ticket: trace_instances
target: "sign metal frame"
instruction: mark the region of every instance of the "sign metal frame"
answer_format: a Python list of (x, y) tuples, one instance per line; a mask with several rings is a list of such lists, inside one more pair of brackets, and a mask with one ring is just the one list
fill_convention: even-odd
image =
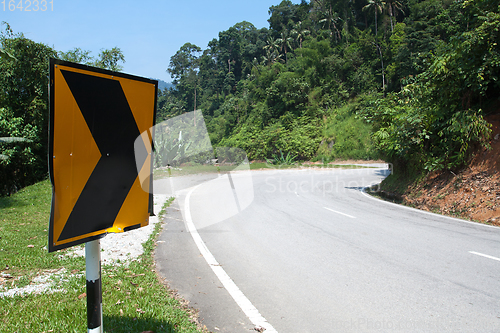
[[(106, 70), (56, 59), (50, 59), (50, 76), (49, 91), (50, 97), (49, 120), (49, 150), (48, 154), (49, 174), (53, 189), (49, 231), (49, 252), (55, 251), (102, 238), (109, 232), (124, 232), (147, 225), (153, 212), (152, 176), (153, 164), (152, 156), (158, 85), (158, 81), (123, 73)], [(142, 149), (137, 151), (137, 138)]]

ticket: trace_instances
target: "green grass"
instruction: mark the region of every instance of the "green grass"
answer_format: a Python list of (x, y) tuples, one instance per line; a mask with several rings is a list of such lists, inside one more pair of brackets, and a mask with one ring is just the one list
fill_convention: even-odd
[(291, 165), (271, 165), (267, 163), (262, 162), (250, 163), (250, 170), (267, 169), (290, 169), (299, 167), (304, 168), (312, 168), (316, 169), (327, 168), (355, 169), (368, 168), (375, 168), (377, 167), (359, 165), (337, 164), (333, 163), (315, 164), (310, 164), (298, 163)]
[(153, 176), (154, 180), (169, 177), (174, 177), (185, 176), (194, 174), (213, 173), (218, 173), (219, 171), (223, 173), (231, 171), (237, 167), (236, 165), (222, 165), (218, 167), (213, 165), (196, 165), (192, 166), (184, 166), (171, 168), (169, 173), (169, 170), (165, 168), (159, 169), (154, 169)]
[[(61, 291), (10, 297), (0, 297), (0, 332), (83, 332), (87, 331), (86, 314), (86, 298), (81, 295), (85, 292), (85, 258), (62, 256), (64, 251), (48, 253), (46, 246), (48, 239), (47, 233), (50, 209), (51, 191), (50, 183), (45, 181), (23, 189), (13, 196), (0, 198), (0, 272), (10, 276), (1, 283), (8, 289), (30, 284), (37, 275), (52, 270), (65, 269), (64, 274), (53, 278), (55, 287)], [(152, 331), (156, 333), (165, 332), (201, 332), (193, 320), (193, 312), (185, 307), (160, 281), (155, 271), (152, 255), (154, 240), (161, 228), (161, 223), (158, 223), (150, 238), (144, 245), (144, 254), (127, 266), (102, 266), (103, 305), (103, 326), (105, 332), (135, 332)]]
[(340, 108), (332, 109), (323, 128), (322, 135), (323, 138), (317, 150), (315, 160), (321, 160), (332, 161), (336, 159), (347, 159), (362, 160), (377, 159), (378, 155), (371, 139), (372, 131), (372, 126), (356, 116), (355, 107), (349, 104)]
[(194, 165), (190, 166), (173, 167), (169, 169), (165, 168), (155, 169), (153, 173), (153, 178), (158, 179), (165, 178), (170, 176), (173, 177), (184, 176), (193, 174), (210, 173), (217, 173), (218, 171), (216, 166), (212, 165)]
[[(237, 166), (229, 165), (222, 165), (218, 167), (211, 165), (195, 165), (193, 166), (187, 166), (171, 168), (169, 173), (168, 169), (164, 168), (154, 170), (153, 176), (154, 180), (169, 177), (185, 176), (193, 174), (214, 173), (222, 172), (223, 173), (231, 171)], [(346, 169), (365, 168), (373, 168), (373, 167), (357, 165), (351, 165), (330, 163), (318, 164), (304, 164), (300, 162), (296, 162), (292, 164), (272, 164), (264, 162), (249, 163), (249, 170), (268, 169), (290, 169), (299, 167), (322, 168), (342, 168)]]
[(351, 169), (359, 169), (372, 168), (376, 168), (378, 167), (360, 165), (340, 164), (328, 163), (324, 163), (326, 164), (318, 164), (302, 165), (303, 167), (318, 168), (332, 168)]
[[(398, 168), (395, 168), (392, 174), (385, 178), (381, 183), (381, 189), (385, 191), (394, 193), (399, 195), (403, 195), (408, 189), (412, 188), (416, 188), (419, 183), (424, 179), (426, 173), (420, 172), (421, 173), (413, 172), (403, 173), (399, 172)], [(416, 192), (413, 193), (416, 195)]]
[(266, 169), (271, 168), (267, 163), (263, 162), (255, 162), (250, 164), (250, 170)]
[(257, 162), (255, 163), (251, 163), (250, 166), (250, 170), (269, 169), (291, 169), (296, 168), (300, 166), (300, 163), (292, 164), (277, 164), (277, 165), (261, 162)]

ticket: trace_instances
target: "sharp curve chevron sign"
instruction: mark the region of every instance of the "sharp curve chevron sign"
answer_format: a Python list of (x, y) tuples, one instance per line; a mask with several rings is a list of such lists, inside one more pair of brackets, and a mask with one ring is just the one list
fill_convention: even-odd
[(147, 225), (153, 212), (152, 178), (147, 176), (152, 174), (152, 142), (158, 81), (72, 63), (54, 59), (50, 59), (50, 113), (49, 136), (49, 173), (53, 188), (49, 233), (49, 252), (58, 250), (100, 238), (110, 232), (123, 232)]

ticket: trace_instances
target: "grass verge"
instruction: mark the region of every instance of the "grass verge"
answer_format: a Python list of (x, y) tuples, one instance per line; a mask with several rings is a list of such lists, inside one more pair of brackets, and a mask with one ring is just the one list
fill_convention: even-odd
[(380, 184), (367, 189), (366, 192), (381, 199), (400, 204), (407, 205), (403, 200), (403, 195), (407, 194), (413, 188), (419, 184), (425, 177), (425, 172), (402, 172), (395, 168), (392, 173), (383, 180)]
[[(231, 165), (222, 165), (218, 167), (213, 165), (195, 165), (193, 166), (189, 166), (175, 167), (170, 169), (170, 173), (167, 168), (155, 169), (153, 174), (154, 180), (170, 177), (174, 177), (185, 176), (195, 174), (209, 174), (226, 173), (235, 169), (235, 166)], [(298, 162), (291, 164), (278, 164), (274, 165), (264, 162), (255, 162), (249, 164), (249, 170), (272, 169), (292, 169), (300, 167), (317, 168), (341, 168), (343, 169), (374, 168), (370, 166), (353, 165), (329, 163), (317, 164), (310, 164)]]
[[(48, 253), (46, 246), (48, 239), (47, 233), (50, 210), (51, 188), (47, 180), (26, 188), (13, 196), (0, 198), (0, 292), (5, 292), (14, 288), (29, 286), (40, 288), (37, 278), (44, 277), (53, 285), (40, 293), (29, 293), (17, 295), (12, 297), (0, 296), (0, 332), (85, 332), (87, 328), (86, 318), (85, 273), (85, 259), (81, 257), (64, 256), (64, 251)], [(151, 331), (156, 333), (165, 332), (201, 332), (196, 323), (194, 314), (163, 285), (155, 272), (152, 254), (155, 239), (161, 228), (161, 223), (157, 223), (154, 231), (144, 245), (144, 253), (127, 265), (102, 266), (103, 307), (103, 326), (105, 332), (138, 332)]]

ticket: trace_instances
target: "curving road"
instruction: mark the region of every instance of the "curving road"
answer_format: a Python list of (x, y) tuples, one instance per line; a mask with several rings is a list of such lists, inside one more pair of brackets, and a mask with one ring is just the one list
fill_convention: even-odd
[(248, 332), (258, 326), (266, 327), (268, 332), (500, 332), (500, 229), (419, 211), (381, 201), (368, 196), (361, 189), (382, 180), (389, 172), (384, 168), (362, 169), (282, 170), (239, 172), (221, 176), (187, 189), (178, 195), (175, 205), (168, 210), (166, 225), (159, 238), (155, 256), (160, 273), (197, 309), (204, 324), (213, 332)]

